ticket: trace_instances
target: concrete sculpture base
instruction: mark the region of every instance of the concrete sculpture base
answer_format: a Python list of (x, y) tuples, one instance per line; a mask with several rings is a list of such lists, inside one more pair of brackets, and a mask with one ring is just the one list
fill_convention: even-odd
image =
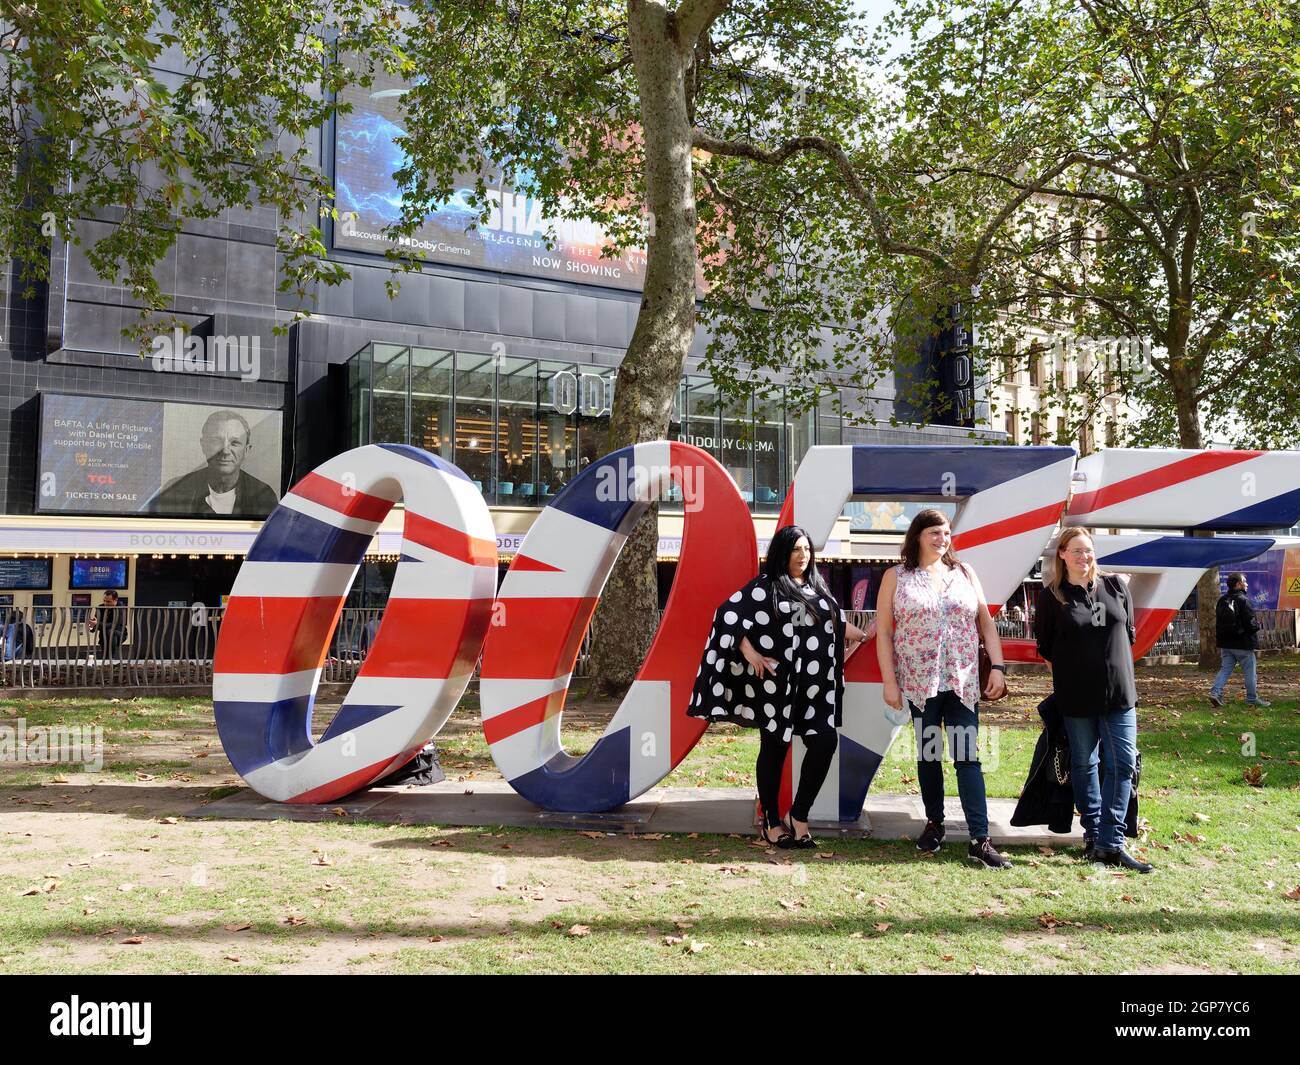
[[(333, 804), (295, 805), (270, 802), (248, 788), (187, 812), (186, 816), (240, 820), (334, 821), (340, 819), (339, 808), (354, 819), (404, 825), (501, 826), (631, 834), (666, 833), (737, 834), (752, 835), (754, 802), (752, 789), (656, 787), (632, 803), (604, 813), (564, 813), (544, 810), (522, 798), (504, 781), (447, 781), (427, 787), (375, 788)], [(815, 833), (824, 838), (910, 839), (918, 835), (926, 822), (919, 795), (868, 794), (866, 809), (856, 823), (812, 823)], [(1054, 834), (1043, 828), (1014, 828), (1008, 824), (1016, 800), (989, 798), (990, 833), (995, 845), (1081, 845), (1082, 835), (1077, 826), (1070, 835)], [(946, 820), (950, 844), (969, 838), (956, 796), (947, 799)]]

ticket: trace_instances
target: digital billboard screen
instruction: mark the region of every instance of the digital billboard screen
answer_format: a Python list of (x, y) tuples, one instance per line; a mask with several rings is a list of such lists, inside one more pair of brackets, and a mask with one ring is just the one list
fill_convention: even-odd
[(106, 559), (71, 559), (69, 587), (75, 589), (112, 589), (125, 588), (129, 582), (128, 575), (128, 560), (124, 558)]
[(52, 578), (52, 558), (35, 558), (0, 559), (0, 588), (12, 590), (43, 590), (51, 588)]
[(37, 506), (41, 512), (143, 514), (197, 517), (223, 516), (257, 518), (266, 517), (278, 502), (281, 481), (282, 423), (280, 411), (135, 399), (42, 394)]
[[(335, 246), (382, 253), (390, 249), (417, 251), (431, 262), (458, 264), (522, 275), (582, 282), (635, 291), (643, 288), (646, 260), (645, 247), (630, 248), (616, 256), (603, 258), (600, 251), (608, 245), (607, 231), (595, 223), (548, 217), (538, 200), (511, 185), (489, 183), (487, 198), (491, 206), (487, 221), (467, 233), (478, 211), (469, 203), (477, 177), (467, 171), (452, 196), (427, 218), (412, 237), (395, 241), (381, 230), (399, 219), (402, 201), (400, 190), (392, 175), (409, 161), (396, 141), (405, 133), (401, 99), (407, 90), (404, 82), (380, 75), (370, 87), (349, 87), (341, 95), (352, 111), (338, 115), (335, 138), (335, 180), (340, 221), (335, 226)], [(554, 247), (547, 248), (547, 233), (554, 235)], [(702, 285), (702, 269), (696, 281)]]

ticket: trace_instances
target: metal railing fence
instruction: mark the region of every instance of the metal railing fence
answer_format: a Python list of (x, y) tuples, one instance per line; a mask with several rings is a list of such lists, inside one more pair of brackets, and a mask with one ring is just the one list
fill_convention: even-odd
[[(9, 689), (178, 686), (211, 687), (213, 658), (224, 611), (194, 607), (129, 606), (112, 608), (60, 607), (33, 608), (25, 617), (0, 624), (0, 686)], [(320, 674), (322, 683), (348, 683), (355, 678), (377, 634), (383, 615), (383, 608), (344, 608), (341, 612)], [(1266, 650), (1295, 649), (1299, 644), (1297, 610), (1260, 610), (1256, 615), (1261, 622), (1260, 647)], [(1149, 654), (1195, 656), (1198, 650), (1196, 612), (1180, 610)], [(998, 617), (998, 630), (1004, 637), (1033, 639), (1032, 621)], [(582, 641), (573, 675), (577, 679), (589, 677), (592, 634), (589, 630)], [(864, 629), (874, 616), (875, 611), (846, 611), (846, 618)]]

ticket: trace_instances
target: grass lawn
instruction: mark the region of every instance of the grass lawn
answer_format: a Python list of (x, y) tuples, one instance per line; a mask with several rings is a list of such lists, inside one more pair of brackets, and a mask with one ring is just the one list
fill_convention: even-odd
[[(837, 841), (818, 852), (777, 852), (736, 836), (596, 837), (561, 831), (378, 825), (341, 818), (325, 823), (207, 821), (178, 816), (238, 783), (219, 749), (207, 700), (0, 701), (0, 725), (97, 724), (106, 730), (106, 763), (98, 774), (64, 766), (0, 766), (0, 973), (69, 972), (973, 972), (1300, 972), (1300, 839), (1300, 660), (1264, 660), (1261, 685), (1273, 708), (1256, 710), (1238, 702), (1215, 712), (1203, 697), (1209, 678), (1185, 666), (1140, 670), (1143, 852), (1158, 868), (1149, 878), (1100, 871), (1068, 849), (1011, 848), (1015, 868), (999, 873), (969, 866), (958, 846), (922, 860), (909, 842)], [(1038, 727), (1032, 709), (1045, 690), (1045, 677), (1016, 675), (1013, 698), (985, 714), (998, 739), (984, 760), (990, 796), (1015, 796), (1024, 779)], [(711, 731), (665, 784), (750, 787), (757, 745), (751, 734), (727, 727)], [(496, 776), (469, 699), (438, 740), (445, 770), (468, 781)], [(900, 756), (886, 760), (873, 791), (915, 791), (915, 766)], [(602, 729), (599, 713), (566, 716), (566, 745), (575, 752), (588, 748)]]

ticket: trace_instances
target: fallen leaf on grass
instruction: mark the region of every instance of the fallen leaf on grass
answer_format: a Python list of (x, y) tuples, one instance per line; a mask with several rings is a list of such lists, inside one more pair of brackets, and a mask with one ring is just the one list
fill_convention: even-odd
[(1262, 770), (1262, 766), (1257, 764), (1253, 766), (1247, 767), (1243, 770), (1243, 778), (1248, 785), (1259, 788), (1263, 786), (1263, 782), (1268, 774)]
[(445, 938), (441, 935), (434, 935), (427, 937), (427, 942), (435, 943), (442, 942)]
[(1038, 916), (1037, 920), (1039, 925), (1050, 930), (1059, 926), (1062, 922), (1052, 913), (1043, 913)]
[(709, 944), (692, 939), (690, 939), (684, 950), (684, 953), (691, 954), (695, 954), (700, 952), (705, 949)]
[(174, 825), (179, 823), (179, 818), (172, 816), (171, 816), (158, 819), (158, 823), (168, 825)]
[(141, 945), (144, 941), (144, 936), (134, 935), (120, 941), (120, 945)]
[(247, 922), (235, 923), (227, 924), (223, 926), (226, 931), (233, 933), (251, 929), (251, 923)]
[(292, 926), (299, 926), (306, 923), (306, 917), (295, 915), (289, 915), (284, 918), (283, 923)]
[(1198, 822), (1207, 823), (1211, 821), (1210, 817), (1200, 812), (1194, 812), (1192, 815), (1192, 819)]
[(635, 840), (652, 841), (662, 840), (669, 837), (663, 833), (648, 833), (639, 835), (633, 834), (630, 838)]
[(1046, 845), (1040, 845), (1037, 849), (1039, 853), (1045, 856), (1052, 856), (1056, 853), (1053, 847)]
[(942, 955), (941, 960), (945, 962), (950, 962), (955, 960), (955, 955)]
[(133, 883), (123, 883), (118, 886), (118, 891), (125, 893), (134, 890), (135, 886)]
[(319, 867), (332, 866), (333, 862), (329, 859), (327, 854), (320, 852), (311, 864)]
[(1289, 891), (1283, 893), (1285, 898), (1300, 901), (1300, 884), (1298, 886)]
[(889, 930), (892, 926), (892, 924), (888, 922), (878, 922), (873, 925), (875, 932), (883, 933)]
[(778, 899), (778, 904), (784, 909), (789, 910), (793, 910), (802, 905), (801, 902), (782, 899)]
[(581, 830), (577, 832), (578, 835), (592, 839), (600, 839), (604, 837), (604, 833), (596, 831)]
[(591, 930), (589, 926), (578, 924), (574, 924), (568, 929), (567, 936), (578, 938), (590, 935)]
[(330, 813), (334, 816), (339, 817), (344, 817), (349, 816), (349, 812), (344, 808), (340, 806), (336, 806), (330, 809)]
[(137, 781), (146, 782), (155, 780), (155, 775), (149, 773), (137, 772), (135, 775)]
[(452, 841), (444, 839), (440, 839), (433, 841), (432, 846), (450, 847), (453, 846)]
[(671, 935), (667, 935), (663, 937), (664, 944), (668, 946), (677, 946), (684, 943), (683, 937)]

